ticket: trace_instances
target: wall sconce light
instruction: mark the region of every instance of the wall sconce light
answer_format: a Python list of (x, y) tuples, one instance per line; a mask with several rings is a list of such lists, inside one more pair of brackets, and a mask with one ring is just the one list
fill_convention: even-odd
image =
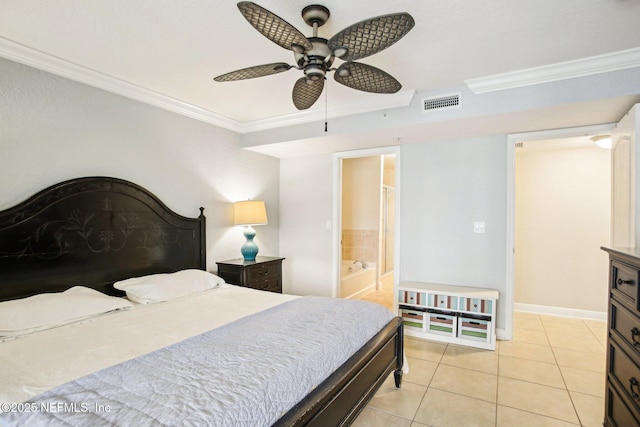
[(246, 239), (245, 243), (241, 246), (241, 252), (245, 261), (254, 261), (259, 250), (258, 246), (253, 240), (256, 234), (253, 225), (263, 225), (268, 223), (266, 211), (265, 202), (261, 201), (248, 200), (234, 203), (234, 225), (246, 226), (243, 234)]
[(590, 138), (598, 147), (605, 149), (611, 149), (612, 147), (612, 139), (610, 135), (597, 135)]

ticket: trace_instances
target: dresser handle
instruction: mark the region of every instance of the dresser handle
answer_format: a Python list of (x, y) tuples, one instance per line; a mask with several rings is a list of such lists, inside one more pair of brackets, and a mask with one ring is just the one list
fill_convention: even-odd
[(640, 330), (636, 327), (634, 327), (631, 331), (632, 337), (632, 341), (635, 347), (636, 347), (640, 346), (640, 341), (636, 340), (636, 336), (640, 335)]
[(266, 270), (265, 270), (262, 272), (260, 272), (260, 275), (264, 276), (268, 275), (269, 271), (267, 268)]
[(633, 280), (624, 280), (620, 278), (618, 278), (617, 281), (617, 285), (629, 284), (633, 284)]
[(631, 394), (632, 398), (637, 401), (640, 401), (640, 397), (638, 393), (634, 390), (634, 386), (640, 393), (640, 389), (638, 386), (639, 383), (635, 377), (631, 377), (629, 381), (630, 381), (630, 385), (629, 387)]

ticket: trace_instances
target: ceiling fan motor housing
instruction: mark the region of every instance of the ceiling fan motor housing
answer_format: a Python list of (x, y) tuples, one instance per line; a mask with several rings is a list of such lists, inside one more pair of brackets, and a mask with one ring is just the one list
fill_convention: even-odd
[(303, 53), (294, 52), (294, 55), (296, 62), (300, 68), (304, 70), (305, 75), (312, 80), (316, 80), (324, 78), (326, 72), (332, 66), (334, 58), (333, 58), (331, 50), (327, 47), (327, 39), (316, 37), (307, 38), (314, 48)]

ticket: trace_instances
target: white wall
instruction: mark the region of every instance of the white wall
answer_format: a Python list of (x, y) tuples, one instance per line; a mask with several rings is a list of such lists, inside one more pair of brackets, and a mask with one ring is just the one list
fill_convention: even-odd
[(283, 292), (293, 294), (331, 296), (333, 292), (334, 273), (332, 267), (334, 256), (332, 244), (332, 230), (327, 230), (327, 221), (332, 221), (333, 213), (333, 154), (287, 159), (282, 159), (280, 165), (280, 256), (286, 257), (283, 266)]
[(515, 303), (601, 312), (607, 312), (608, 255), (599, 248), (609, 244), (611, 216), (611, 152), (594, 146), (577, 148), (535, 149), (536, 142), (528, 142), (526, 148), (516, 150), (515, 275)]
[(611, 135), (613, 144), (612, 155), (612, 217), (611, 244), (615, 247), (640, 247), (640, 209), (636, 208), (636, 201), (640, 201), (640, 175), (637, 170), (640, 163), (640, 151), (637, 147), (637, 138), (640, 127), (640, 104), (635, 104), (616, 125)]
[(219, 128), (13, 62), (0, 58), (0, 184), (0, 209), (6, 209), (22, 201), (34, 193), (60, 181), (83, 176), (111, 176), (131, 181), (148, 189), (180, 215), (198, 217), (198, 207), (204, 206), (207, 219), (207, 264), (209, 270), (215, 270), (215, 261), (240, 257), (239, 249), (244, 239), (239, 228), (231, 226), (231, 202), (250, 198), (266, 200), (270, 225), (258, 227), (257, 242), (263, 255), (278, 255), (279, 189), (279, 160), (237, 148), (235, 134)]

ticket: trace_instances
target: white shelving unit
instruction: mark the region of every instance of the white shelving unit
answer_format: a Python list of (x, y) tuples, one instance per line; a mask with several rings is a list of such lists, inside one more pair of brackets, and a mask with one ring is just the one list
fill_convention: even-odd
[(398, 315), (404, 319), (404, 334), (433, 340), (470, 346), (486, 349), (495, 350), (496, 340), (495, 328), (496, 310), (496, 304), (499, 297), (499, 291), (494, 289), (477, 288), (414, 282), (400, 282), (398, 289)]

